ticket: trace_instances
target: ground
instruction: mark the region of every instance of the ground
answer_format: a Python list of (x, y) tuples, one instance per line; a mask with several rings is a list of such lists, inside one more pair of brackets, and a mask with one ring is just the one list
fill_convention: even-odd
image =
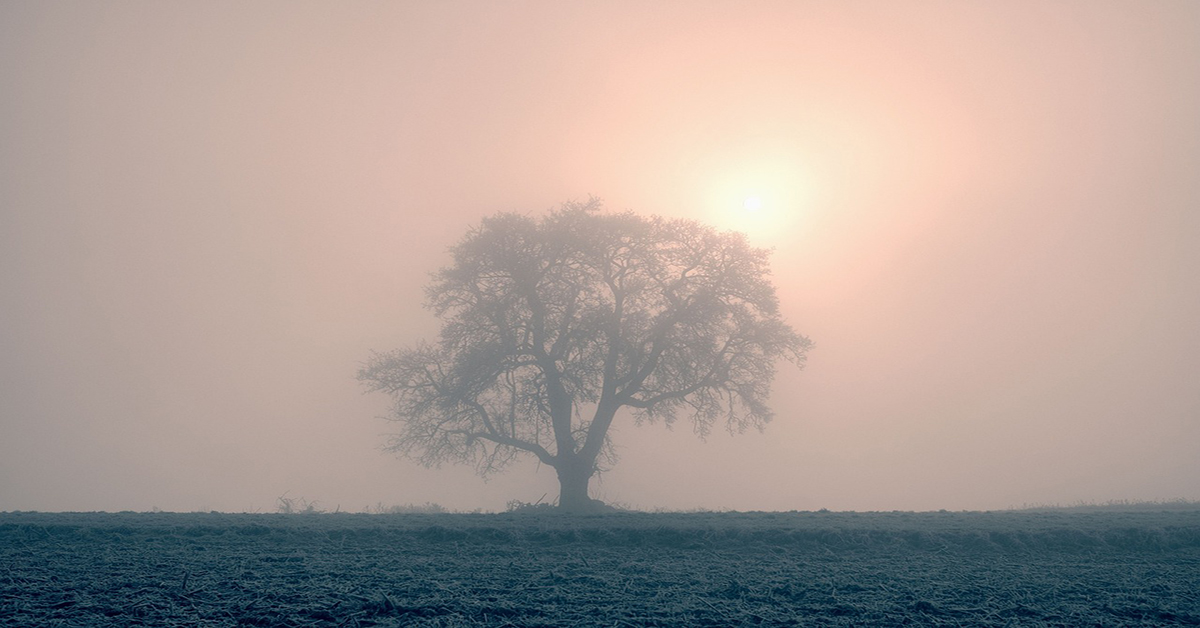
[(1103, 625), (1200, 625), (1200, 509), (1167, 512), (787, 513), (609, 514), (586, 516), (544, 514), (266, 515), (138, 513), (0, 513), (0, 626), (598, 626)]

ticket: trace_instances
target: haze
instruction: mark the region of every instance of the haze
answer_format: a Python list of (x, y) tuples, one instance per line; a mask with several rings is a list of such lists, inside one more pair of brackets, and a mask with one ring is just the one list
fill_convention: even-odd
[(697, 218), (774, 248), (773, 271), (786, 320), (817, 343), (803, 372), (782, 364), (771, 400), (778, 416), (765, 432), (698, 440), (687, 428), (615, 426), (621, 462), (594, 485), (593, 496), (633, 507), (792, 510), (984, 509), (1115, 500), (1200, 498), (1200, 3), (1176, 2), (832, 3), (142, 3), (8, 2), (0, 5), (0, 510), (274, 510), (281, 494), (352, 512), (372, 505), (435, 502), (449, 508), (502, 510), (508, 500), (552, 499), (558, 487), (552, 470), (525, 463), (486, 483), (461, 466), (430, 470), (384, 454), (386, 397), (365, 395), (353, 375), (370, 353), (435, 338), (439, 322), (421, 304), (428, 273), (447, 263), (446, 249), (484, 216), (507, 209), (538, 214), (566, 200), (601, 196), (609, 209)]

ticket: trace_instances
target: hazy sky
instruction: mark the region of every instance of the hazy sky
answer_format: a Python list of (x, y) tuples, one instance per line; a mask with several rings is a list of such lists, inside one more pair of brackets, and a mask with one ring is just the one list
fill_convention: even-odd
[(1200, 497), (1200, 2), (628, 2), (414, 2), (408, 3), (0, 2), (0, 510), (273, 510), (280, 494), (357, 512), (367, 505), (435, 502), (456, 509), (493, 509), (558, 493), (554, 470), (529, 463), (485, 483), (462, 466), (430, 471), (384, 454), (386, 397), (364, 395), (354, 373), (370, 353), (434, 338), (439, 322), (422, 305), (422, 287), (466, 229), (498, 210), (541, 213), (563, 201), (599, 195), (610, 209), (697, 218), (774, 248), (773, 269), (786, 319), (818, 344), (805, 371), (781, 367), (772, 399), (778, 418), (762, 433), (697, 439), (682, 420), (675, 428), (614, 426), (622, 462), (593, 486), (593, 496), (637, 507), (767, 509), (988, 509), (1039, 503)]

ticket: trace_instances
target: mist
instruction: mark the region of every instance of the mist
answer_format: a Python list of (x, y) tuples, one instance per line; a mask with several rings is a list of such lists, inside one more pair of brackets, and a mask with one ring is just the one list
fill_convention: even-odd
[(503, 510), (508, 500), (552, 500), (559, 489), (553, 471), (530, 460), (484, 482), (466, 467), (427, 468), (385, 453), (387, 397), (366, 394), (354, 375), (371, 353), (437, 338), (439, 320), (422, 305), (429, 274), (449, 263), (447, 250), (484, 217), (506, 210), (538, 216), (565, 201), (600, 196), (608, 209), (696, 219), (773, 249), (772, 272), (785, 320), (816, 343), (803, 370), (781, 364), (770, 398), (776, 417), (763, 433), (695, 435), (684, 418), (672, 427), (614, 424), (619, 463), (592, 485), (593, 497), (634, 508), (770, 510), (958, 510), (1118, 500), (1200, 499), (1200, 66), (1200, 4), (1150, 3), (575, 3), (6, 3), (0, 6), (0, 510), (274, 511), (282, 495), (345, 511), (427, 501), (458, 510)]

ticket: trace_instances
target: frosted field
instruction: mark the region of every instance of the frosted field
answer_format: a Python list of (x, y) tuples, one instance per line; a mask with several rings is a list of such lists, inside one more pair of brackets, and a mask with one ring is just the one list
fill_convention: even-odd
[(1157, 511), (937, 513), (794, 513), (612, 514), (576, 517), (541, 514), (336, 514), (0, 513), (0, 625), (13, 626), (708, 626), (977, 625), (981, 626), (1200, 625), (1200, 508)]

